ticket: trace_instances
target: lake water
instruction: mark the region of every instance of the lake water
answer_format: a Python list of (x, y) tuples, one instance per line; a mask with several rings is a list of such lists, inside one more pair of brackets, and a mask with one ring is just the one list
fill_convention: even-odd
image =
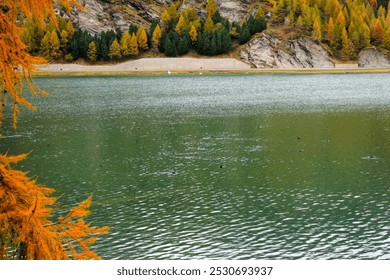
[(6, 125), (1, 129), (0, 152), (14, 154), (32, 151), (28, 159), (20, 163), (18, 167), (29, 171), (42, 184), (55, 187), (63, 205), (73, 205), (93, 193), (93, 213), (89, 219), (95, 225), (110, 225), (110, 233), (98, 240), (94, 248), (103, 258), (110, 259), (390, 259), (390, 74), (339, 74), (335, 75), (246, 75), (178, 76), (37, 78), (35, 82), (51, 93), (49, 97), (31, 98), (38, 111), (22, 110), (16, 132)]

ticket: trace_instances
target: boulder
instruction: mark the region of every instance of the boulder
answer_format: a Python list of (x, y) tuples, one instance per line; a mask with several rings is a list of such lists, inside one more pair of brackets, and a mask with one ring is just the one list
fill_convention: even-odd
[(366, 48), (359, 53), (358, 60), (358, 65), (359, 67), (368, 68), (386, 68), (390, 67), (390, 58), (388, 54), (384, 51), (379, 50), (375, 48)]
[(245, 62), (250, 64), (255, 68), (282, 68), (286, 69), (301, 68), (334, 68), (334, 64), (331, 59), (329, 54), (321, 45), (310, 39), (304, 36), (293, 40), (283, 41), (265, 32), (262, 37), (256, 38), (250, 41), (244, 49), (240, 53), (241, 59)]

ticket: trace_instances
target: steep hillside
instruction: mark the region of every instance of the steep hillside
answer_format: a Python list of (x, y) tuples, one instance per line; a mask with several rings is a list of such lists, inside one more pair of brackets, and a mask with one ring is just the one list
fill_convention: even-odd
[[(75, 9), (71, 12), (70, 17), (77, 27), (95, 34), (105, 31), (119, 29), (124, 30), (128, 29), (129, 25), (132, 23), (137, 25), (150, 26), (150, 22), (160, 16), (162, 7), (167, 4), (171, 4), (171, 0), (144, 1), (140, 0), (126, 0), (122, 1), (118, 0), (81, 0), (80, 3), (87, 8), (86, 12)], [(60, 14), (66, 17), (68, 16), (64, 11)]]
[[(84, 33), (76, 33), (76, 38), (66, 38), (66, 44), (61, 53), (71, 59), (83, 58), (88, 59), (88, 45), (94, 41), (97, 54), (91, 58), (98, 60), (134, 58), (148, 56), (151, 49), (155, 54), (159, 52), (167, 56), (180, 56), (194, 50), (201, 55), (212, 56), (229, 52), (231, 56), (238, 57), (254, 67), (332, 67), (332, 60), (341, 61), (358, 62), (362, 66), (375, 67), (376, 63), (367, 63), (368, 58), (383, 62), (387, 60), (387, 52), (390, 48), (390, 8), (388, 0), (266, 0), (262, 1), (250, 0), (132, 0), (80, 0), (88, 11), (74, 10), (69, 14), (59, 8), (58, 12), (66, 19), (72, 21), (77, 30), (84, 30)], [(138, 50), (132, 52), (124, 50), (129, 43), (133, 33), (136, 37)], [(139, 48), (141, 29), (146, 30), (148, 44)], [(258, 26), (257, 20), (264, 20), (265, 27)], [(157, 24), (161, 32), (154, 37)], [(127, 36), (127, 43), (122, 38), (122, 34)], [(364, 51), (372, 48), (377, 51)], [(264, 30), (266, 35), (259, 34)], [(364, 58), (365, 62), (359, 62)]]
[[(197, 0), (171, 1), (173, 0), (151, 0), (147, 1), (141, 0), (80, 0), (79, 2), (88, 9), (86, 12), (80, 11), (78, 8), (71, 12), (70, 17), (74, 23), (82, 29), (95, 34), (104, 31), (120, 29), (123, 31), (127, 30), (130, 24), (141, 25), (149, 27), (153, 19), (159, 19), (164, 9), (168, 7), (173, 2), (180, 3), (180, 7), (184, 9), (190, 6), (195, 7), (200, 16), (205, 19), (206, 15), (205, 9), (207, 1)], [(217, 0), (216, 4), (221, 16), (227, 19), (231, 22), (242, 20), (248, 13), (253, 4), (262, 1), (246, 0)], [(62, 11), (61, 14), (66, 17), (68, 16)]]

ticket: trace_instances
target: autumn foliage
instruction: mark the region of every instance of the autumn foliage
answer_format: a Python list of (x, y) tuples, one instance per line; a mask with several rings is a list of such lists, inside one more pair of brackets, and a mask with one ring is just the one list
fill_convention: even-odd
[(373, 46), (390, 50), (390, 1), (362, 0), (329, 0), (325, 1), (315, 0), (267, 0), (274, 5), (272, 10), (273, 18), (272, 23), (276, 25), (280, 25), (286, 22), (297, 28), (297, 30), (306, 35), (312, 36), (312, 38), (327, 45), (334, 55), (343, 60), (356, 59), (358, 52), (366, 47)]
[(53, 213), (56, 198), (50, 196), (55, 190), (40, 185), (30, 178), (24, 172), (12, 169), (10, 165), (26, 158), (25, 154), (17, 156), (0, 156), (0, 259), (100, 259), (97, 255), (87, 247), (94, 243), (97, 236), (107, 232), (108, 228), (92, 228), (82, 219), (90, 213), (89, 208), (92, 197), (88, 198), (76, 207), (72, 208), (66, 216), (55, 219)]
[[(17, 25), (18, 18), (22, 14), (27, 18), (36, 20), (42, 27), (45, 26), (45, 21), (49, 16), (53, 22), (57, 23), (53, 8), (53, 0), (21, 0), (17, 1), (11, 0), (2, 0), (0, 3), (0, 83), (1, 101), (3, 106), (0, 106), (0, 125), (3, 120), (3, 107), (7, 102), (11, 102), (13, 110), (13, 122), (15, 127), (20, 105), (32, 109), (35, 107), (21, 94), (23, 87), (23, 79), (33, 94), (39, 93), (46, 94), (37, 88), (31, 79), (31, 74), (34, 69), (34, 65), (46, 62), (42, 58), (34, 57), (29, 54), (25, 45), (20, 36), (22, 28)], [(61, 0), (59, 1), (64, 7), (69, 9), (70, 5), (81, 5), (75, 0)]]
[[(79, 205), (71, 209), (67, 215), (62, 217), (56, 217), (53, 212), (57, 198), (50, 196), (55, 190), (40, 185), (34, 180), (28, 177), (26, 173), (13, 169), (12, 165), (25, 158), (26, 154), (16, 156), (0, 155), (0, 259), (99, 259), (98, 255), (89, 249), (89, 245), (93, 244), (98, 236), (108, 231), (108, 227), (94, 228), (83, 220), (90, 213), (88, 209), (90, 205), (92, 197), (88, 198)], [(17, 25), (18, 20), (22, 16), (39, 23), (44, 30), (48, 17), (54, 24), (58, 24), (53, 10), (53, 2), (60, 2), (66, 9), (71, 5), (80, 5), (74, 0), (61, 0), (57, 1), (49, 0), (1, 0), (0, 5), (0, 89), (2, 106), (0, 106), (0, 122), (2, 122), (3, 113), (2, 108), (10, 102), (13, 110), (13, 123), (15, 128), (20, 105), (31, 109), (35, 108), (23, 95), (23, 85), (27, 85), (33, 94), (40, 93), (45, 94), (32, 82), (31, 75), (37, 64), (45, 63), (44, 59), (29, 55), (27, 49), (20, 36), (22, 28)]]

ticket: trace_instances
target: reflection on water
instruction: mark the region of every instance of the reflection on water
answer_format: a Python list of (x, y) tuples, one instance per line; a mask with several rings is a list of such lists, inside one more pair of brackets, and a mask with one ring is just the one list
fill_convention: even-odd
[(32, 172), (41, 183), (56, 187), (64, 205), (73, 204), (94, 193), (92, 222), (97, 225), (110, 225), (113, 230), (94, 245), (98, 252), (106, 259), (316, 259), (352, 258), (357, 259), (390, 259), (390, 175), (390, 97), (387, 93), (390, 82), (388, 74), (368, 75), (308, 75), (206, 76), (62, 78), (39, 78), (38, 83), (51, 93), (51, 97), (34, 100), (40, 111), (22, 113), (17, 131), (3, 127), (0, 151), (14, 153), (34, 151), (21, 167)]

